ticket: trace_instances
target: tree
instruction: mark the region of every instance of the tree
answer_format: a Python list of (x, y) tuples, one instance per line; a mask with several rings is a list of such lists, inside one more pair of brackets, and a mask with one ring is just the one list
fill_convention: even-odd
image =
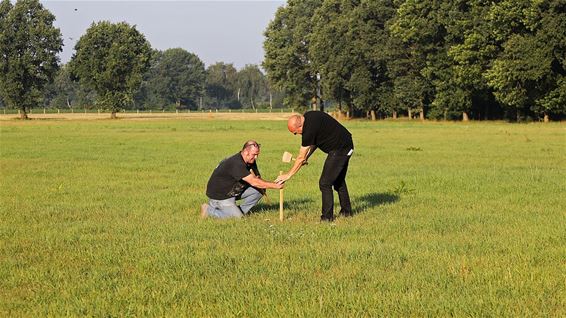
[(169, 103), (174, 103), (177, 109), (181, 109), (184, 106), (192, 109), (196, 109), (200, 99), (204, 94), (206, 75), (204, 64), (198, 56), (181, 48), (175, 48), (166, 50), (158, 56), (155, 63), (152, 68), (149, 83), (150, 88), (155, 94), (163, 97)]
[(144, 73), (142, 81), (139, 88), (134, 95), (134, 103), (133, 107), (139, 109), (146, 109), (158, 107), (162, 108), (170, 103), (167, 98), (158, 93), (155, 88), (152, 81), (155, 76), (161, 60), (163, 52), (152, 48), (152, 52), (150, 60), (150, 68)]
[(313, 18), (313, 29), (311, 45), (309, 48), (309, 54), (314, 66), (320, 73), (321, 80), (325, 99), (332, 99), (338, 102), (338, 110), (342, 112), (342, 104), (345, 103), (348, 107), (352, 107), (352, 101), (351, 92), (348, 88), (348, 82), (350, 81), (354, 64), (352, 48), (350, 43), (351, 37), (350, 29), (351, 13), (353, 5), (351, 1), (335, 0), (324, 1), (321, 7), (316, 11), (316, 15)]
[(60, 69), (55, 78), (53, 85), (53, 89), (56, 93), (51, 101), (51, 105), (57, 107), (61, 107), (72, 108), (74, 102), (77, 98), (77, 92), (79, 88), (78, 83), (73, 81), (70, 74), (68, 65), (63, 65)]
[(348, 86), (352, 94), (352, 101), (359, 109), (370, 112), (373, 119), (375, 119), (375, 112), (387, 112), (388, 101), (392, 92), (393, 83), (389, 75), (389, 58), (388, 43), (389, 33), (387, 29), (387, 23), (394, 15), (395, 11), (390, 0), (362, 0), (353, 9), (350, 16), (351, 30), (351, 58), (355, 63)]
[(54, 81), (49, 85), (54, 93), (48, 103), (49, 107), (62, 108), (73, 108), (80, 107), (89, 108), (93, 107), (96, 97), (94, 92), (85, 87), (81, 86), (78, 82), (73, 80), (71, 74), (69, 65), (67, 64), (61, 66), (55, 77)]
[(264, 33), (265, 37), (264, 46), (265, 54), (264, 61), (262, 65), (266, 72), (271, 85), (277, 89), (285, 91), (287, 95), (284, 102), (287, 107), (304, 107), (316, 96), (317, 84), (316, 76), (318, 72), (314, 69), (309, 56), (310, 36), (312, 32), (312, 18), (317, 8), (322, 4), (322, 0), (289, 0), (287, 5), (278, 9), (274, 18), (270, 23)]
[(151, 48), (143, 35), (133, 27), (124, 22), (114, 24), (106, 21), (93, 23), (86, 32), (79, 40), (75, 46), (75, 53), (72, 58), (70, 64), (72, 74), (78, 78), (81, 84), (91, 88), (97, 93), (96, 103), (111, 110), (111, 118), (116, 118), (116, 113), (133, 102), (133, 95), (140, 85), (144, 72), (148, 69), (151, 55)]
[(243, 69), (238, 72), (237, 77), (238, 88), (241, 92), (241, 98), (240, 102), (244, 105), (250, 107), (248, 108), (256, 109), (258, 100), (259, 101), (265, 100), (268, 94), (268, 87), (266, 78), (257, 65), (246, 65)]
[(21, 119), (28, 119), (27, 110), (31, 108), (41, 100), (42, 92), (46, 84), (52, 80), (58, 68), (58, 54), (62, 49), (63, 43), (60, 30), (52, 25), (56, 18), (36, 0), (19, 0), (13, 7), (9, 0), (3, 0), (0, 4), (0, 93), (6, 103), (12, 107), (20, 109)]
[(223, 107), (227, 106), (231, 108), (237, 108), (241, 106), (239, 102), (240, 92), (237, 82), (238, 72), (232, 64), (226, 64), (222, 62), (218, 62), (209, 66), (206, 72), (206, 88), (207, 96), (213, 100), (216, 107)]
[(425, 107), (434, 95), (434, 88), (431, 77), (434, 73), (431, 67), (432, 58), (438, 53), (443, 32), (442, 26), (438, 25), (435, 15), (438, 4), (432, 0), (421, 1), (415, 0), (407, 0), (400, 5), (390, 27), (392, 37), (391, 44), (395, 53), (391, 58), (390, 69), (395, 84), (394, 91), (396, 98), (406, 104), (410, 118), (414, 109), (419, 111), (421, 119), (424, 119)]
[[(502, 53), (493, 61), (491, 68), (485, 73), (490, 85), (495, 89), (494, 94), (500, 102), (517, 110), (517, 119), (520, 119), (520, 112), (532, 111), (548, 122), (550, 114), (562, 114), (566, 112), (566, 2), (559, 0), (554, 0), (531, 2), (526, 3), (515, 0), (506, 0), (492, 7), (492, 16), (500, 18), (492, 20), (492, 29), (498, 37), (504, 40)], [(500, 24), (499, 19), (515, 22), (507, 24)]]
[[(474, 111), (484, 116), (475, 116), (488, 119), (489, 115), (499, 111), (500, 106), (494, 100), (492, 92), (484, 75), (487, 70), (500, 51), (500, 45), (494, 37), (489, 22), (491, 1), (485, 0), (467, 0), (452, 7), (451, 15), (445, 15), (445, 23), (449, 32), (453, 38), (457, 37), (448, 49), (448, 55), (451, 60), (451, 74), (450, 85), (440, 89), (434, 104), (445, 104), (448, 111), (460, 112), (464, 120)], [(453, 97), (443, 98), (448, 95), (453, 95)]]

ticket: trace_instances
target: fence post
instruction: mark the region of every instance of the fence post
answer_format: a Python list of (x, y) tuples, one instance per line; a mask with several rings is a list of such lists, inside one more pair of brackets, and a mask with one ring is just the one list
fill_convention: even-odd
[(57, 113), (60, 114), (60, 109), (57, 109)]

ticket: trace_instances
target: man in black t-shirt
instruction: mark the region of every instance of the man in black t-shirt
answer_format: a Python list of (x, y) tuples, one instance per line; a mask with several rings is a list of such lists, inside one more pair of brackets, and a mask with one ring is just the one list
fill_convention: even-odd
[[(250, 140), (245, 143), (241, 151), (232, 156), (222, 160), (213, 172), (208, 182), (206, 193), (209, 199), (208, 204), (201, 205), (201, 217), (213, 216), (218, 218), (241, 217), (249, 211), (254, 206), (258, 203), (266, 189), (281, 189), (284, 185), (266, 181), (260, 178), (260, 174), (256, 162), (260, 152), (260, 146), (256, 141)], [(242, 200), (242, 202), (238, 207), (235, 200)]]
[(310, 111), (302, 115), (294, 115), (289, 118), (288, 123), (288, 129), (292, 134), (302, 134), (302, 144), (295, 162), (292, 168), (286, 173), (279, 176), (275, 181), (278, 183), (282, 183), (286, 181), (299, 171), (316, 148), (319, 148), (328, 155), (325, 161), (319, 182), (320, 190), (322, 194), (322, 210), (321, 221), (330, 221), (334, 220), (333, 206), (333, 195), (332, 186), (338, 193), (341, 208), (340, 215), (348, 217), (352, 216), (352, 212), (349, 195), (345, 179), (347, 172), (350, 158), (353, 152), (354, 146), (350, 132), (336, 120), (326, 113), (319, 111)]

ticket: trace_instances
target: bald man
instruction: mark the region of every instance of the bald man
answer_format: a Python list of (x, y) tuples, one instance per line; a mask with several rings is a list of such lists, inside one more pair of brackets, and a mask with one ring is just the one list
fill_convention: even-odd
[[(253, 140), (249, 140), (243, 146), (241, 151), (221, 161), (219, 165), (214, 170), (208, 182), (206, 193), (209, 199), (208, 204), (202, 204), (201, 209), (201, 217), (205, 218), (209, 216), (219, 218), (228, 218), (233, 217), (240, 218), (259, 202), (265, 189), (282, 189), (283, 185), (261, 179), (256, 160), (260, 153), (260, 144)], [(235, 202), (240, 199), (242, 203), (238, 206)]]
[(336, 120), (324, 112), (318, 111), (310, 111), (302, 115), (294, 115), (289, 118), (287, 125), (289, 131), (295, 135), (298, 134), (302, 135), (302, 142), (295, 162), (292, 168), (286, 173), (279, 176), (276, 180), (277, 183), (282, 183), (288, 180), (299, 171), (313, 152), (318, 148), (328, 154), (319, 181), (319, 187), (322, 194), (322, 210), (321, 221), (333, 221), (334, 217), (333, 204), (334, 206), (333, 193), (333, 186), (338, 193), (341, 208), (340, 215), (347, 217), (352, 216), (352, 212), (348, 190), (345, 180), (349, 163), (354, 147), (351, 134), (347, 129)]

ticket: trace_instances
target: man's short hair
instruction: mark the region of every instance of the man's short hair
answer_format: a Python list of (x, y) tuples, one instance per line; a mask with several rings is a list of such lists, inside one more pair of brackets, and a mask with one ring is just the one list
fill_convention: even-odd
[(248, 148), (255, 147), (259, 149), (261, 145), (255, 141), (251, 140), (250, 140), (243, 144), (242, 150), (244, 150)]

